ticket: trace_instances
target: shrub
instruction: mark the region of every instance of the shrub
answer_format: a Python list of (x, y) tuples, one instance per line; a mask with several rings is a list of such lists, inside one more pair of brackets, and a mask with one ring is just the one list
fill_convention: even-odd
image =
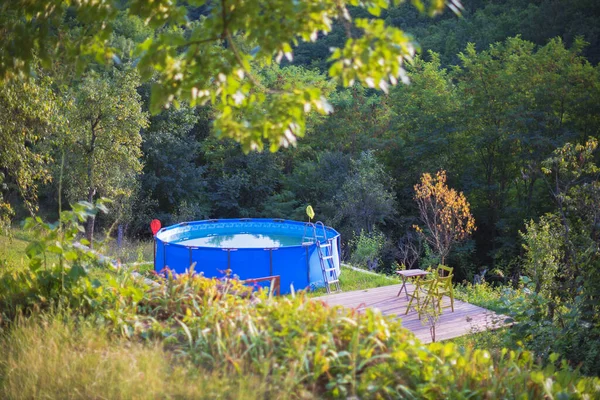
[(354, 249), (351, 256), (351, 262), (356, 265), (365, 266), (370, 270), (376, 270), (380, 261), (380, 256), (386, 240), (384, 235), (377, 231), (369, 234), (362, 230), (361, 230), (360, 235), (354, 237), (350, 244)]
[(564, 303), (550, 320), (547, 312), (549, 299), (534, 290), (539, 283), (522, 276), (519, 288), (495, 287), (486, 283), (477, 285), (455, 285), (455, 298), (493, 310), (498, 313), (506, 315), (513, 324), (511, 328), (492, 333), (480, 334), (473, 338), (468, 337), (455, 342), (462, 343), (489, 344), (493, 342), (496, 347), (508, 347), (514, 349), (526, 347), (544, 364), (552, 363), (551, 354), (560, 354), (571, 366), (580, 368), (582, 372), (592, 375), (600, 374), (600, 343), (597, 339), (600, 335), (597, 327), (586, 321), (589, 317), (582, 306), (582, 297), (577, 297), (574, 303)]
[[(503, 350), (494, 358), (488, 351), (461, 348), (453, 343), (424, 345), (409, 332), (401, 327), (401, 322), (369, 309), (363, 313), (338, 307), (329, 307), (319, 302), (306, 300), (302, 295), (296, 297), (268, 298), (264, 292), (251, 301), (223, 289), (219, 281), (190, 275), (173, 282), (166, 281), (155, 289), (148, 303), (141, 302), (140, 307), (153, 318), (145, 322), (142, 316), (140, 328), (153, 321), (150, 337), (166, 337), (170, 348), (205, 367), (219, 369), (229, 366), (239, 373), (264, 376), (270, 384), (291, 379), (298, 389), (322, 396), (371, 398), (375, 397), (460, 398), (465, 396), (484, 397), (492, 394), (498, 398), (526, 395), (532, 398), (561, 394), (576, 395), (600, 390), (600, 380), (581, 377), (563, 364), (558, 370), (551, 365), (543, 369), (534, 362), (534, 356), (528, 352)], [(193, 288), (187, 296), (176, 296), (183, 303), (161, 317), (150, 304), (161, 304), (161, 299), (182, 291), (177, 286)]]
[(526, 275), (532, 278), (535, 283), (534, 289), (537, 293), (541, 293), (547, 297), (554, 297), (558, 289), (557, 279), (559, 272), (563, 267), (560, 261), (564, 259), (563, 239), (559, 222), (558, 217), (551, 214), (542, 217), (538, 223), (531, 221), (526, 224), (526, 231), (520, 233), (525, 243), (523, 245), (525, 252), (523, 267)]
[[(63, 249), (70, 249), (69, 239), (61, 245), (63, 254), (54, 249), (64, 263), (61, 268), (50, 273), (37, 273), (49, 267), (32, 262), (28, 270), (16, 275), (13, 289), (4, 290), (10, 277), (2, 276), (3, 287), (0, 298), (12, 310), (8, 333), (4, 333), (3, 354), (7, 355), (0, 364), (0, 393), (10, 397), (99, 397), (118, 398), (141, 397), (237, 397), (236, 390), (250, 390), (248, 397), (279, 398), (347, 397), (374, 398), (448, 398), (579, 397), (600, 395), (600, 379), (583, 377), (564, 362), (557, 368), (552, 364), (544, 368), (534, 362), (534, 354), (523, 351), (504, 350), (496, 354), (451, 343), (423, 345), (410, 331), (403, 329), (399, 320), (384, 316), (378, 311), (368, 308), (364, 313), (307, 299), (303, 293), (296, 296), (275, 298), (262, 291), (255, 294), (235, 280), (207, 279), (191, 272), (178, 276), (157, 277), (152, 286), (131, 278), (127, 272), (101, 273), (101, 279), (93, 280), (95, 261), (88, 259), (91, 255), (74, 252), (67, 256)], [(227, 381), (222, 388), (211, 386), (201, 377), (198, 386), (186, 387), (186, 380), (196, 381), (204, 370), (218, 382)], [(51, 249), (47, 238), (55, 234), (51, 227), (41, 225), (39, 249)], [(24, 328), (14, 317), (24, 311), (33, 316), (32, 328)], [(59, 313), (60, 322), (44, 323), (45, 308)], [(145, 375), (180, 383), (177, 388), (144, 379)], [(68, 280), (67, 275), (78, 265), (86, 274), (77, 279)], [(26, 288), (26, 297), (20, 298), (14, 288)], [(42, 329), (36, 328), (36, 320), (41, 313)], [(44, 300), (50, 307), (39, 307)]]
[(75, 238), (83, 229), (80, 223), (85, 221), (87, 217), (96, 213), (98, 209), (88, 203), (80, 203), (73, 206), (73, 210), (62, 213), (59, 221), (53, 224), (43, 222), (40, 217), (28, 218), (25, 223), (25, 228), (33, 232), (33, 237), (25, 251), (29, 260), (28, 268), (21, 269), (8, 266), (2, 270), (0, 277), (0, 323), (4, 320), (13, 320), (19, 311), (28, 315), (34, 310), (42, 310), (61, 305), (66, 306), (81, 307), (86, 300), (82, 293), (96, 286), (90, 280), (86, 280), (89, 268), (102, 264), (94, 254), (83, 250), (75, 244)]

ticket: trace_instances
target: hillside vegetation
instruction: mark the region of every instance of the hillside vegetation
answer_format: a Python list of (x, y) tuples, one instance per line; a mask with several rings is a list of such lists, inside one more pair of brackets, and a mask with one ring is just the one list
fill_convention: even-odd
[[(289, 0), (125, 1), (14, 0), (0, 3), (0, 340), (6, 358), (0, 361), (0, 398), (49, 397), (271, 397), (462, 398), (597, 396), (600, 371), (600, 117), (600, 34), (600, 3), (587, 0), (510, 0), (388, 1)], [(317, 219), (341, 232), (342, 260), (380, 275), (347, 270), (345, 289), (384, 285), (394, 281), (397, 269), (453, 267), (457, 296), (510, 316), (513, 328), (449, 343), (422, 345), (398, 324), (373, 312), (360, 315), (351, 310), (331, 309), (308, 299), (319, 292), (278, 299), (251, 292), (236, 283), (190, 276), (177, 279), (156, 276), (148, 264), (137, 268), (156, 285), (133, 278), (128, 268), (113, 270), (74, 243), (87, 245), (125, 264), (152, 260), (150, 221), (158, 218), (164, 226), (190, 220), (234, 218), (284, 218), (306, 221), (309, 204)]]
[[(255, 293), (233, 280), (225, 281), (204, 278), (190, 273), (176, 279), (156, 277), (154, 286), (132, 278), (127, 270), (109, 270), (93, 256), (74, 247), (71, 234), (77, 230), (76, 221), (63, 216), (65, 239), (53, 240), (56, 229), (37, 225), (42, 231), (28, 246), (32, 260), (26, 270), (4, 269), (0, 277), (0, 301), (3, 332), (0, 343), (4, 356), (0, 363), (0, 393), (5, 398), (83, 398), (90, 397), (135, 398), (175, 397), (280, 398), (346, 397), (375, 398), (379, 397), (456, 398), (471, 396), (485, 398), (571, 396), (583, 398), (600, 394), (600, 379), (584, 378), (553, 353), (550, 359), (559, 366), (539, 367), (531, 353), (520, 350), (489, 351), (447, 343), (422, 344), (397, 321), (369, 309), (363, 314), (339, 307), (329, 307), (318, 301), (310, 301), (303, 295), (274, 298), (265, 293)], [(58, 252), (58, 261), (41, 266), (35, 262)]]

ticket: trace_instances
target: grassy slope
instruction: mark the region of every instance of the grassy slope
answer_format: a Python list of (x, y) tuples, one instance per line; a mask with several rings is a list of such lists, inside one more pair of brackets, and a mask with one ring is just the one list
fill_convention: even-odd
[[(343, 292), (378, 287), (401, 283), (398, 278), (385, 275), (359, 271), (343, 266), (340, 282)], [(11, 233), (11, 237), (0, 235), (0, 260), (5, 259), (12, 266), (24, 266), (28, 262), (25, 252), (29, 237), (24, 231), (15, 229)], [(455, 295), (459, 299), (491, 309), (499, 302), (499, 291), (483, 287), (472, 287), (458, 286)], [(152, 242), (136, 242), (125, 244), (119, 253), (114, 246), (108, 246), (107, 253), (116, 258), (120, 256), (123, 262), (148, 261), (152, 259)], [(469, 345), (479, 348), (487, 348), (500, 347), (507, 344), (502, 342), (504, 329), (496, 331), (464, 336), (453, 341), (461, 345)], [(315, 297), (327, 294), (324, 288), (319, 289), (308, 293), (308, 297)], [(152, 265), (142, 265), (138, 269), (142, 270), (151, 269)]]
[[(349, 291), (372, 288), (401, 283), (397, 277), (358, 271), (343, 265), (340, 280), (342, 291)], [(110, 257), (120, 259), (123, 263), (140, 262), (152, 262), (152, 242), (137, 241), (133, 242), (126, 242), (120, 250), (116, 248), (114, 241), (97, 246), (99, 251)], [(5, 260), (13, 266), (23, 266), (27, 264), (28, 260), (25, 253), (30, 237), (28, 233), (18, 229), (13, 229), (8, 236), (0, 234), (0, 260)], [(500, 301), (500, 290), (490, 290), (481, 286), (459, 286), (455, 292), (456, 298), (496, 311), (496, 306)], [(327, 292), (322, 288), (309, 293), (310, 297), (323, 295)], [(152, 269), (152, 265), (141, 265), (138, 269), (142, 271)]]
[[(119, 250), (116, 246), (116, 241), (112, 240), (103, 242), (95, 242), (95, 249), (104, 254), (123, 263), (144, 262), (152, 262), (153, 258), (153, 249), (151, 241), (124, 241), (123, 245)], [(14, 267), (23, 267), (28, 263), (28, 259), (25, 253), (25, 250), (31, 239), (31, 234), (19, 228), (12, 228), (8, 234), (4, 233), (0, 233), (0, 260), (6, 260), (8, 264)], [(151, 266), (143, 265), (137, 269), (144, 270), (151, 269)]]
[(25, 249), (28, 245), (28, 241), (24, 240), (21, 236), (12, 234), (12, 236), (0, 235), (0, 260), (5, 260), (13, 266), (20, 267), (24, 266), (29, 262), (25, 253)]
[[(342, 265), (342, 271), (340, 277), (340, 285), (342, 290), (346, 292), (349, 291), (379, 287), (401, 283), (399, 279), (381, 274), (374, 274), (367, 271), (364, 272), (353, 269), (346, 266)], [(319, 296), (327, 293), (324, 287), (309, 293), (309, 297)]]
[[(342, 266), (342, 273), (340, 276), (340, 283), (343, 291), (348, 291), (372, 288), (401, 283), (400, 280), (395, 277), (358, 271), (344, 266)], [(12, 265), (23, 266), (28, 262), (25, 252), (29, 237), (24, 231), (15, 229), (11, 233), (12, 237), (0, 235), (0, 259), (5, 259)], [(120, 259), (123, 262), (140, 262), (152, 260), (152, 242), (127, 242), (119, 252), (113, 242), (100, 247), (99, 251), (111, 257)], [(326, 289), (322, 288), (309, 293), (310, 297), (326, 294)], [(144, 265), (137, 268), (140, 270), (152, 269), (152, 265)]]

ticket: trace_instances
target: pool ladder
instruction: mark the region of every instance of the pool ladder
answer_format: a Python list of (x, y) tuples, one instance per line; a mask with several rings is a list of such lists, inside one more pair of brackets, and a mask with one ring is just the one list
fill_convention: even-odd
[[(305, 245), (316, 244), (321, 268), (327, 292), (329, 294), (342, 291), (339, 283), (339, 279), (334, 261), (332, 242), (333, 239), (328, 239), (326, 229), (324, 225), (320, 220), (315, 223), (309, 222), (305, 224), (305, 229), (302, 243)], [(323, 233), (322, 237), (323, 241), (322, 244), (317, 235), (317, 228), (321, 229)], [(312, 232), (312, 237), (307, 235), (307, 229)]]

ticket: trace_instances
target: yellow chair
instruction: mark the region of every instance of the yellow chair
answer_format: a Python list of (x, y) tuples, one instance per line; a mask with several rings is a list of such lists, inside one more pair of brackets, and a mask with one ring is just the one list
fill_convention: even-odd
[[(421, 319), (421, 315), (431, 301), (432, 307), (437, 307), (440, 314), (443, 308), (450, 308), (454, 313), (454, 303), (452, 279), (453, 277), (453, 268), (440, 265), (438, 268), (437, 278), (425, 280), (418, 280), (413, 293), (409, 295), (410, 299), (406, 309), (405, 316), (409, 311), (415, 300), (416, 302), (415, 309), (419, 314), (419, 319)], [(444, 296), (450, 297), (450, 306), (442, 306)]]
[(410, 299), (406, 309), (405, 316), (409, 312), (414, 300), (416, 302), (415, 309), (419, 314), (419, 319), (421, 319), (422, 312), (430, 301), (435, 302), (437, 290), (436, 287), (438, 283), (436, 278), (426, 280), (420, 279), (416, 282), (415, 287), (413, 293), (409, 294)]
[(453, 275), (453, 268), (440, 264), (439, 266), (438, 264), (437, 272), (438, 276), (442, 276), (443, 277), (449, 275)]
[[(437, 270), (438, 274), (436, 288), (436, 297), (438, 300), (439, 309), (446, 308), (450, 307), (453, 313), (454, 311), (454, 306), (453, 287), (452, 283), (453, 273), (453, 268), (442, 265), (439, 265)], [(441, 307), (443, 296), (448, 296), (450, 299), (450, 305), (445, 307)]]

